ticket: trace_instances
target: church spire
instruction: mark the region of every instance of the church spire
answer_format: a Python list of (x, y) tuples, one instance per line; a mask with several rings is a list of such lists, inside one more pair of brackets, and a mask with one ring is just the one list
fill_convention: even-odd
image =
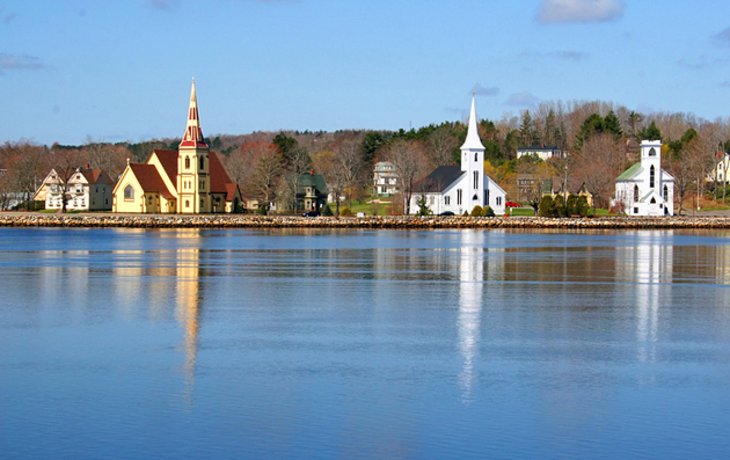
[(205, 143), (200, 123), (198, 112), (197, 96), (196, 93), (195, 79), (193, 78), (192, 83), (189, 108), (186, 129), (179, 147), (208, 147)]
[(475, 96), (476, 95), (472, 94), (471, 106), (469, 118), (468, 123), (468, 129), (466, 138), (464, 143), (461, 147), (461, 149), (479, 149), (484, 150), (484, 147), (479, 137), (477, 125), (477, 120), (475, 106)]

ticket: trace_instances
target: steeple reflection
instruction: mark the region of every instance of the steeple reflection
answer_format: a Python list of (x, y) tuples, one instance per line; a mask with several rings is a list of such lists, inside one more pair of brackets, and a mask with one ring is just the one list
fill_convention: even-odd
[(200, 230), (196, 229), (178, 230), (176, 237), (186, 239), (184, 246), (176, 250), (176, 269), (175, 316), (177, 320), (184, 328), (184, 340), (185, 362), (184, 368), (186, 384), (186, 397), (190, 398), (192, 394), (197, 358), (201, 296), (199, 279), (200, 273), (199, 263), (200, 251)]
[(480, 322), (483, 284), (484, 243), (484, 232), (472, 230), (463, 230), (460, 254), (460, 269), (459, 310), (457, 324), (459, 343), (459, 350), (463, 360), (463, 367), (459, 377), (459, 381), (464, 401), (470, 401), (475, 378), (474, 362), (478, 355), (480, 336)]
[(673, 247), (667, 237), (671, 237), (671, 232), (661, 231), (638, 231), (635, 246), (626, 246), (617, 249), (617, 267), (630, 281), (637, 283), (636, 290), (636, 315), (637, 357), (640, 362), (654, 362), (656, 358), (656, 343), (658, 335), (661, 299), (660, 294), (669, 296), (671, 288), (673, 264)]

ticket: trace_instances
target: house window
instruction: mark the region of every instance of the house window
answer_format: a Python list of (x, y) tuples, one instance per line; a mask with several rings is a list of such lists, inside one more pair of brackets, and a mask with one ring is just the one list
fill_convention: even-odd
[(461, 205), (462, 203), (462, 191), (461, 189), (457, 189), (457, 205)]
[(479, 173), (478, 171), (474, 171), (473, 174), (473, 181), (474, 183), (473, 188), (476, 190), (478, 190), (479, 180)]
[(186, 156), (185, 159), (185, 169), (189, 169), (190, 167), (190, 158)]
[(655, 169), (653, 165), (650, 167), (649, 176), (649, 186), (650, 188), (654, 188), (655, 186)]
[(638, 185), (635, 185), (634, 187), (633, 200), (634, 202), (638, 202), (639, 200), (639, 190)]
[(499, 197), (499, 195), (496, 199), (496, 204), (497, 206), (501, 206), (502, 204), (502, 197)]
[(669, 194), (668, 187), (666, 184), (663, 188), (663, 198), (665, 202), (668, 202), (669, 200)]
[(134, 199), (134, 190), (132, 186), (131, 185), (127, 185), (124, 189), (124, 199), (128, 201)]

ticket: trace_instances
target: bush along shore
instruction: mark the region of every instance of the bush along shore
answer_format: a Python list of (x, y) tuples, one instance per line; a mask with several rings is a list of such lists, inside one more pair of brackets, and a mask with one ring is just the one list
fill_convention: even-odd
[(93, 214), (0, 213), (0, 226), (9, 227), (74, 227), (163, 228), (354, 228), (377, 229), (429, 229), (452, 228), (486, 228), (623, 229), (730, 229), (730, 217), (604, 217), (582, 218), (507, 217), (467, 217), (463, 216), (443, 217), (396, 216), (376, 217), (318, 217), (312, 218), (292, 216), (224, 215), (139, 215)]

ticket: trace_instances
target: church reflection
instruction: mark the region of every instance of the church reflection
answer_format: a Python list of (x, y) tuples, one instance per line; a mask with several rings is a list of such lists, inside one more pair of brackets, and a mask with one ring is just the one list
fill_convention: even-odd
[(667, 237), (671, 237), (671, 232), (651, 231), (641, 231), (636, 234), (636, 245), (620, 247), (616, 249), (617, 267), (622, 275), (629, 281), (637, 284), (635, 289), (636, 295), (635, 303), (636, 317), (637, 357), (640, 362), (654, 362), (656, 358), (656, 344), (658, 337), (662, 298), (668, 298), (671, 294), (671, 284), (673, 277), (673, 253), (674, 249)]
[(194, 386), (194, 381), (197, 359), (198, 341), (200, 326), (201, 293), (200, 278), (200, 229), (190, 229), (188, 230), (180, 230), (178, 236), (186, 239), (185, 247), (176, 249), (175, 269), (176, 273), (175, 308), (175, 316), (178, 322), (183, 326), (184, 334), (184, 344), (185, 360), (184, 369), (186, 388), (186, 397), (191, 399)]
[(471, 400), (478, 373), (475, 366), (479, 356), (479, 348), (481, 340), (481, 325), (483, 294), (485, 280), (493, 276), (502, 276), (504, 265), (504, 249), (488, 248), (505, 235), (500, 232), (486, 232), (478, 230), (463, 230), (459, 258), (459, 310), (457, 320), (458, 341), (459, 351), (463, 361), (462, 369), (459, 375), (459, 384), (461, 388), (463, 400), (467, 402)]

